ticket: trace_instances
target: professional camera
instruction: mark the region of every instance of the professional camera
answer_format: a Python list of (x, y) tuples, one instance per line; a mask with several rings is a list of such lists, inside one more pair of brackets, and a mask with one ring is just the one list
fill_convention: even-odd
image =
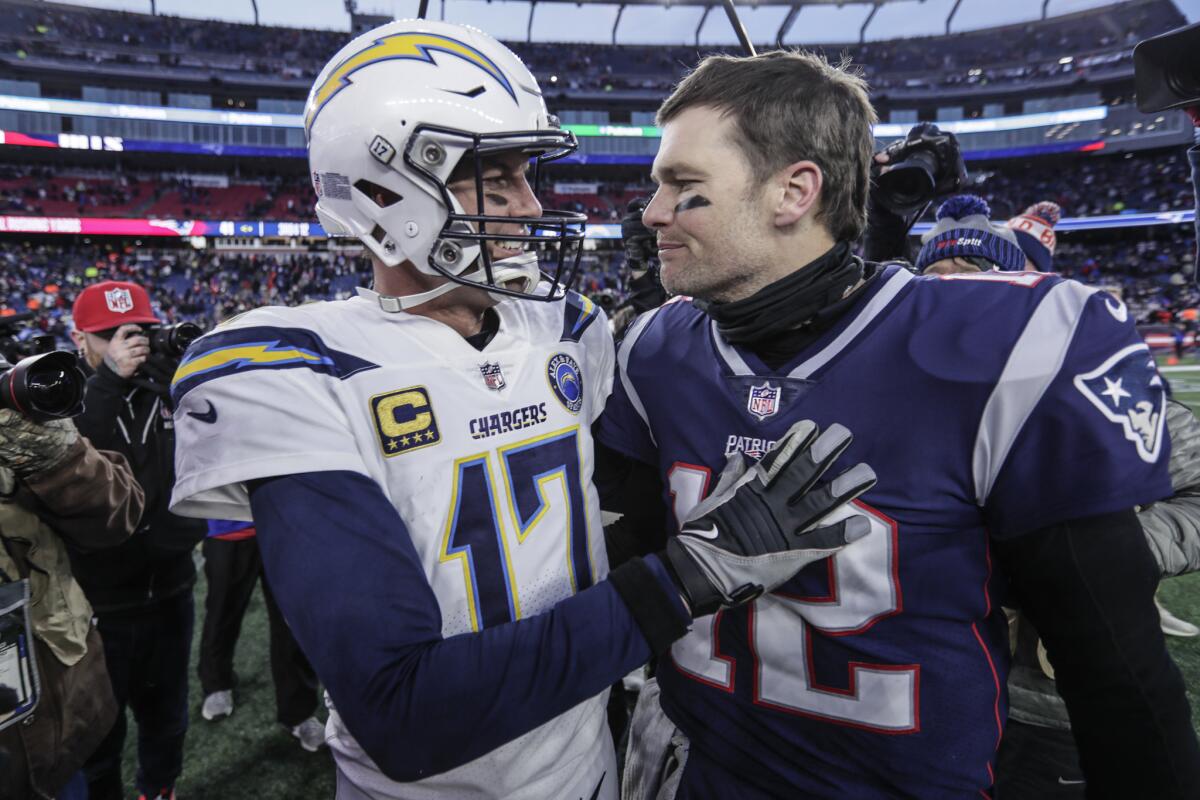
[(648, 197), (631, 200), (627, 206), (627, 211), (621, 222), (623, 246), (626, 255), (627, 269), (637, 278), (646, 271), (657, 268), (658, 263), (656, 239), (656, 233), (642, 222), (642, 215), (648, 203)]
[(1200, 59), (1196, 55), (1200, 45), (1200, 22), (1140, 42), (1134, 49), (1134, 73), (1137, 107), (1143, 114), (1200, 104)]
[(163, 355), (175, 360), (182, 357), (190, 344), (203, 334), (203, 329), (194, 323), (188, 322), (182, 322), (172, 325), (146, 328), (146, 335), (149, 340), (149, 347), (152, 354)]
[(876, 177), (879, 199), (888, 209), (902, 216), (907, 216), (919, 210), (935, 197), (956, 192), (966, 179), (966, 170), (956, 137), (951, 133), (942, 131), (932, 123), (920, 123), (912, 128), (905, 139), (892, 143), (884, 151), (889, 157), (886, 171)]
[(0, 319), (0, 407), (14, 410), (36, 422), (74, 416), (81, 411), (86, 379), (75, 355), (67, 351), (54, 351), (54, 336), (39, 335), (23, 339), (16, 338), (20, 325), (32, 319), (34, 315), (27, 313)]

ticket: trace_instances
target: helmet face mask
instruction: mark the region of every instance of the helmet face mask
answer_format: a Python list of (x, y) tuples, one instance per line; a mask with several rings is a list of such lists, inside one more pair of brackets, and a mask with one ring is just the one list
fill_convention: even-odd
[[(530, 157), (533, 176), (530, 185), (535, 197), (538, 193), (541, 165), (569, 154), (577, 148), (575, 136), (570, 132), (546, 129), (483, 134), (420, 124), (414, 131), (404, 152), (404, 159), (409, 168), (426, 179), (450, 211), (428, 256), (428, 265), (439, 274), (459, 284), (483, 288), (496, 295), (555, 300), (573, 283), (582, 253), (586, 216), (567, 211), (543, 210), (539, 216), (506, 216), (484, 213), (485, 201), (484, 175), (490, 160), (503, 155), (519, 153)], [(536, 248), (554, 252), (554, 263), (541, 271), (550, 282), (550, 292), (533, 295), (533, 285), (522, 289), (509, 289), (500, 268), (507, 259), (494, 259), (488, 244), (521, 242), (527, 249)], [(455, 138), (466, 146), (458, 166), (472, 165), (476, 213), (467, 213), (450, 189), (448, 180), (442, 180), (430, 169), (441, 163), (445, 151), (437, 142)], [(478, 270), (468, 277), (462, 265), (472, 253)], [(522, 233), (500, 232), (498, 227), (520, 225)]]
[[(479, 287), (495, 295), (547, 300), (560, 299), (574, 279), (582, 252), (586, 215), (560, 211), (536, 211), (530, 216), (507, 215), (485, 207), (485, 170), (498, 160), (531, 161), (535, 194), (541, 165), (574, 152), (578, 143), (547, 112), (535, 79), (511, 50), (477, 30), (438, 21), (410, 20), (389, 23), (354, 39), (329, 62), (315, 82), (304, 113), (318, 217), (330, 235), (357, 237), (385, 267), (408, 263), (424, 274), (445, 277), (453, 284)], [(492, 248), (510, 250), (519, 242), (527, 252), (497, 258)], [(547, 254), (543, 277), (533, 259), (533, 249)], [(459, 182), (473, 176), (473, 191)]]

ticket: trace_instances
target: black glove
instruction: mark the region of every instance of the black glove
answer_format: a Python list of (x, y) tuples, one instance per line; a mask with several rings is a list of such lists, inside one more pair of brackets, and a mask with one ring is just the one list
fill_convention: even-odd
[(829, 467), (852, 442), (848, 429), (836, 424), (819, 436), (815, 423), (805, 420), (793, 425), (774, 450), (749, 467), (738, 453), (728, 462), (714, 491), (684, 520), (680, 534), (669, 539), (663, 555), (694, 617), (711, 614), (719, 608), (740, 605), (780, 586), (807, 564), (829, 557), (849, 543), (868, 534), (870, 523), (848, 504), (876, 484), (876, 476), (869, 466), (859, 463), (826, 484), (818, 482)]
[(153, 392), (164, 398), (169, 398), (171, 381), (179, 365), (179, 359), (160, 353), (152, 353), (140, 366), (130, 382), (135, 385)]

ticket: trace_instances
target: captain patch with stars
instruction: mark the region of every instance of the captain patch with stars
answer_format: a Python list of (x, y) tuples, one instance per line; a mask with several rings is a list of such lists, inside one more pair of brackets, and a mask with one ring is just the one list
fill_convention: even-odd
[(571, 356), (565, 353), (555, 353), (549, 360), (547, 364), (547, 379), (552, 390), (556, 397), (567, 410), (577, 415), (583, 406), (584, 398), (582, 375), (578, 364)]

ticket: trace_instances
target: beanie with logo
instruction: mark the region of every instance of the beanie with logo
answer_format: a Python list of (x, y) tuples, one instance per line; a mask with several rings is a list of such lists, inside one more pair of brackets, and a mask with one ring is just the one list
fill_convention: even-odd
[(1002, 270), (1019, 271), (1024, 269), (1025, 257), (1013, 232), (989, 220), (990, 208), (983, 198), (968, 194), (952, 196), (937, 209), (935, 226), (922, 237), (923, 246), (917, 258), (916, 267), (923, 272), (930, 264), (955, 257), (982, 259)]

